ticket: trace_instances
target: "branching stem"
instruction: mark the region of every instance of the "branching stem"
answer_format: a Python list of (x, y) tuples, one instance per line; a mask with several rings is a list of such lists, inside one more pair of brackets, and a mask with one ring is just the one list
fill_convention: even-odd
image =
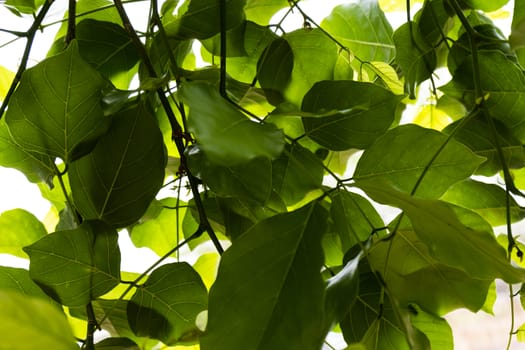
[(27, 41), (22, 58), (18, 69), (7, 93), (0, 107), (0, 119), (2, 118), (5, 111), (9, 103), (10, 99), (12, 95), (16, 89), (27, 66), (35, 35), (50, 8), (54, 1), (55, 0), (48, 0), (44, 2), (44, 3), (40, 11), (36, 17), (33, 23), (29, 29), (24, 36), (27, 38)]

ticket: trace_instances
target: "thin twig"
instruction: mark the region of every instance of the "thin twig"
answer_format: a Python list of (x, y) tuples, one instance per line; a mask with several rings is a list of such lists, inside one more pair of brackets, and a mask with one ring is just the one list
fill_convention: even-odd
[[(184, 131), (178, 122), (169, 102), (162, 88), (158, 88), (156, 92), (169, 121), (172, 131), (172, 139), (176, 146), (180, 156), (180, 160), (181, 168), (186, 172), (195, 203), (199, 216), (199, 224), (203, 230), (207, 232), (217, 251), (222, 254), (224, 251), (207, 217), (200, 195), (198, 187), (198, 179), (192, 174), (188, 168), (185, 154), (184, 135)], [(149, 75), (153, 78), (158, 77), (153, 65), (150, 60), (147, 52), (144, 46), (133, 27), (125, 10), (121, 0), (115, 0), (114, 3), (124, 26), (136, 48)]]
[(36, 17), (33, 23), (29, 29), (26, 33), (27, 42), (24, 51), (20, 64), (18, 69), (7, 93), (4, 99), (0, 108), (0, 119), (2, 118), (5, 111), (13, 94), (17, 87), (21, 79), (22, 75), (26, 68), (35, 35), (51, 6), (54, 0), (48, 0), (44, 2), (44, 3), (40, 11)]

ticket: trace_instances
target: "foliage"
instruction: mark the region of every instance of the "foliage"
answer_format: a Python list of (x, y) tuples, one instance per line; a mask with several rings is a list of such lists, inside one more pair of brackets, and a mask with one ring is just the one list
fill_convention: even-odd
[[(0, 252), (29, 260), (29, 270), (0, 266), (0, 337), (7, 348), (100, 349), (318, 349), (331, 346), (326, 338), (338, 332), (347, 349), (453, 349), (452, 330), (443, 316), (454, 309), (488, 310), (495, 279), (507, 281), (512, 295), (525, 278), (522, 260), (524, 243), (512, 231), (525, 214), (521, 205), (525, 176), (525, 73), (525, 4), (515, 0), (510, 38), (493, 23), (490, 12), (505, 6), (506, 0), (424, 0), (405, 10), (405, 1), (360, 0), (334, 7), (328, 16), (317, 20), (307, 5), (323, 1), (245, 0), (148, 1), (148, 27), (140, 28), (130, 21), (122, 0), (72, 0), (60, 23), (46, 22), (54, 1), (8, 0), (2, 4), (15, 15), (33, 22), (25, 33), (1, 27), (2, 32), (27, 41), (17, 73), (0, 65), (0, 165), (17, 169), (39, 187), (52, 206), (45, 225), (27, 211), (16, 209), (0, 214)], [(138, 275), (122, 271), (119, 236), (129, 234), (134, 244), (158, 253), (158, 261)], [(27, 68), (37, 30), (49, 32), (53, 27), (59, 31), (45, 58)], [(393, 28), (388, 11), (404, 8), (406, 21)], [(397, 211), (393, 220), (377, 209), (380, 203)], [(99, 340), (99, 330), (105, 330), (110, 338)], [(451, 79), (437, 79), (447, 70)], [(407, 107), (416, 102), (418, 113)]]

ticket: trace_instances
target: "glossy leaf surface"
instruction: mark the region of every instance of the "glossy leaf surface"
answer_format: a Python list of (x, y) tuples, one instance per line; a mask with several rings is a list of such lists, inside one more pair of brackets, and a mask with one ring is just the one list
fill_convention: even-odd
[(85, 305), (92, 300), (106, 293), (119, 283), (120, 273), (120, 253), (117, 241), (117, 233), (106, 225), (96, 221), (85, 221), (76, 230), (58, 231), (48, 235), (23, 250), (30, 256), (30, 277), (43, 288), (46, 293), (64, 305), (71, 306)]

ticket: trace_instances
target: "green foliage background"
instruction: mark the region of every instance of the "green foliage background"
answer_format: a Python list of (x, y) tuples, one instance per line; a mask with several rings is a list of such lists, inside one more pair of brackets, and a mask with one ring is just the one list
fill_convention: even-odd
[[(525, 215), (519, 203), (525, 196), (525, 75), (525, 3), (516, 0), (512, 13), (512, 32), (508, 39), (492, 20), (506, 0), (353, 1), (337, 6), (318, 24), (300, 1), (268, 0), (150, 0), (147, 27), (137, 30), (127, 17), (128, 1), (72, 0), (60, 23), (45, 22), (54, 1), (7, 0), (2, 4), (16, 16), (34, 16), (33, 25), (23, 33), (0, 27), (16, 39), (28, 40), (17, 73), (0, 66), (0, 165), (17, 169), (40, 188), (53, 207), (45, 225), (26, 210), (16, 209), (0, 214), (0, 252), (29, 259), (29, 270), (0, 266), (0, 349), (162, 349), (242, 350), (334, 348), (326, 339), (330, 332), (340, 333), (348, 349), (454, 349), (452, 330), (443, 316), (455, 309), (492, 310), (495, 279), (509, 283), (513, 309), (525, 281), (521, 238), (512, 229)], [(118, 235), (129, 234), (135, 246), (151, 248), (160, 258), (140, 275), (122, 270)], [(28, 58), (37, 32), (60, 26), (46, 58), (28, 69)], [(407, 19), (394, 29), (385, 15), (399, 10)], [(377, 212), (378, 203), (397, 209), (393, 220)], [(515, 323), (512, 312), (509, 342), (525, 328)], [(416, 116), (408, 121), (404, 111), (418, 99)], [(446, 69), (451, 78), (443, 84), (436, 79)], [(302, 24), (290, 31), (288, 22), (297, 17)], [(105, 330), (110, 337), (98, 342), (99, 330)]]

